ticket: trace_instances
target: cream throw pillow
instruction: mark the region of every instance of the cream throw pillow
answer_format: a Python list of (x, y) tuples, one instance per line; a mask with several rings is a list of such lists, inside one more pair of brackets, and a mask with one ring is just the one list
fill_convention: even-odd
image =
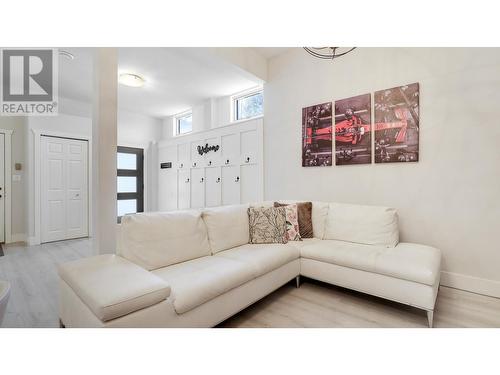
[(258, 208), (250, 207), (248, 210), (249, 222), (250, 244), (277, 243), (287, 243), (288, 241), (285, 207), (267, 207), (269, 208), (262, 207)]

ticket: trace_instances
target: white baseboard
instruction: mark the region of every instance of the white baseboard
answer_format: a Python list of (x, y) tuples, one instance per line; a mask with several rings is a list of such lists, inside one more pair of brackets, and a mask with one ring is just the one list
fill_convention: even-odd
[(40, 242), (35, 238), (37, 237), (28, 237), (28, 238), (27, 242), (29, 246), (40, 245)]
[(446, 271), (441, 271), (441, 285), (463, 290), (468, 291), (479, 294), (500, 298), (500, 281), (485, 279), (467, 275), (450, 272)]
[(15, 234), (11, 234), (10, 244), (11, 243), (21, 242), (25, 242), (27, 241), (27, 237), (25, 233), (17, 233)]

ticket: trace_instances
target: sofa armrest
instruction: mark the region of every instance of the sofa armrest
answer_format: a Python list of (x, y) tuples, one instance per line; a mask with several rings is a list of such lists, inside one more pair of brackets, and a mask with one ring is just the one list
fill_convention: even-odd
[(92, 311), (101, 321), (108, 321), (131, 313), (158, 303), (169, 297), (170, 293), (170, 286), (163, 280), (137, 265), (121, 257), (114, 255), (100, 255), (63, 264), (59, 268), (59, 276)]

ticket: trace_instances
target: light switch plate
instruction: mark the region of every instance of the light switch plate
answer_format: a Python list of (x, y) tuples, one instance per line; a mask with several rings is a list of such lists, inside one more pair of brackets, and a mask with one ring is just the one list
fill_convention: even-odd
[(21, 180), (21, 175), (19, 174), (13, 174), (12, 177), (12, 181), (16, 182), (20, 182)]

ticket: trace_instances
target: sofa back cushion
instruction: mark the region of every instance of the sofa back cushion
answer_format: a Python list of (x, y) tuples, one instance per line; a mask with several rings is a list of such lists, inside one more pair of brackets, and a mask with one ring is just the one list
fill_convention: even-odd
[(399, 240), (398, 220), (396, 210), (392, 208), (373, 206), (334, 203), (330, 203), (326, 223), (324, 239), (333, 240), (339, 240), (363, 244), (384, 246), (387, 247), (394, 247), (398, 244)]
[(200, 211), (191, 210), (160, 213), (149, 213), (123, 216), (118, 244), (118, 254), (148, 270), (152, 270), (204, 256), (211, 255), (206, 227), (202, 219)]
[(323, 239), (325, 231), (326, 221), (328, 216), (329, 208), (329, 203), (317, 201), (312, 201), (312, 214), (311, 216), (313, 228), (313, 234), (314, 238)]
[(207, 228), (209, 241), (212, 254), (249, 243), (249, 233), (248, 204), (240, 205), (224, 206), (204, 209), (202, 216)]

